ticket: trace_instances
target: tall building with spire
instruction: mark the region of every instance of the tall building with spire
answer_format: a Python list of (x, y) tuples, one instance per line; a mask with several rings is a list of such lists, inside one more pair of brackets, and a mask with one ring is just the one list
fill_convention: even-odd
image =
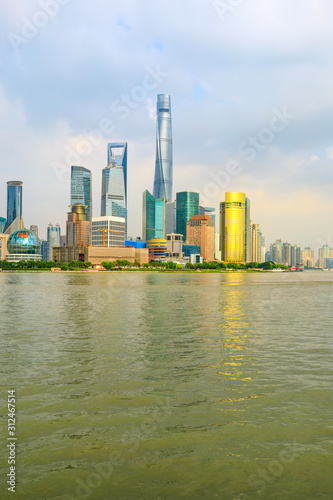
[(171, 106), (171, 102), (170, 95), (166, 94), (159, 94), (157, 97), (157, 117), (156, 140), (156, 153), (155, 172), (153, 193), (154, 199), (160, 199), (164, 198), (167, 203), (172, 201), (173, 179), (173, 160), (172, 137)]
[(107, 167), (103, 169), (102, 174), (101, 213), (101, 216), (108, 216), (125, 217), (125, 237), (127, 237), (127, 143), (108, 143), (108, 163)]

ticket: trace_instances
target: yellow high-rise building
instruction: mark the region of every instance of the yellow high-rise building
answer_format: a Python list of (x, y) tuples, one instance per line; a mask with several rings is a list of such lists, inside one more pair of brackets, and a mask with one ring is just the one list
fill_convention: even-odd
[(245, 262), (245, 193), (237, 192), (225, 192), (225, 202), (220, 203), (220, 230), (222, 261), (227, 262)]

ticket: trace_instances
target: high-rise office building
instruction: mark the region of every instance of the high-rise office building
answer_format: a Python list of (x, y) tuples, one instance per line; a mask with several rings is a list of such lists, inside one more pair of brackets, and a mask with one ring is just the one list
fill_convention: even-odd
[(42, 240), (41, 243), (41, 250), (42, 260), (47, 261), (48, 259), (48, 244), (46, 240)]
[(187, 223), (190, 218), (194, 215), (199, 215), (199, 193), (184, 191), (176, 194), (176, 233), (183, 235), (183, 241), (186, 242), (187, 227)]
[(250, 222), (251, 240), (251, 253), (250, 260), (247, 262), (255, 262), (260, 263), (264, 261), (262, 257), (262, 235), (259, 226), (259, 224), (255, 224)]
[[(6, 224), (4, 230), (5, 232), (9, 228), (12, 223), (18, 218), (22, 218), (22, 181), (8, 181), (7, 184), (7, 217)], [(17, 229), (22, 228), (18, 226)], [(14, 231), (16, 230), (15, 226)]]
[(302, 263), (307, 267), (315, 267), (315, 259), (314, 252), (310, 247), (306, 247), (302, 252)]
[(333, 256), (333, 250), (327, 245), (323, 245), (318, 251), (318, 267), (323, 268), (325, 268), (325, 259), (328, 258), (332, 258)]
[(165, 233), (167, 234), (171, 234), (176, 232), (176, 201), (171, 201), (173, 202), (169, 202), (165, 203)]
[(170, 96), (166, 94), (159, 94), (157, 97), (157, 117), (156, 140), (156, 151), (155, 172), (153, 194), (156, 200), (164, 198), (167, 202), (172, 202), (173, 178), (173, 160), (172, 137), (171, 106)]
[(192, 216), (187, 223), (187, 241), (189, 245), (196, 245), (200, 246), (200, 254), (204, 261), (210, 262), (214, 260), (214, 240), (215, 236), (214, 231), (214, 221), (207, 215), (202, 214)]
[(127, 143), (108, 143), (108, 166), (102, 170), (102, 176), (101, 212), (101, 216), (109, 216), (124, 217), (126, 225), (126, 238), (127, 236)]
[(282, 241), (280, 240), (276, 240), (276, 242), (270, 245), (270, 260), (276, 264), (281, 264), (282, 262)]
[[(55, 246), (59, 246), (60, 244), (60, 226), (61, 225), (57, 224), (54, 226), (50, 223), (47, 228), (47, 260), (49, 261), (53, 260), (53, 252), (52, 247)], [(44, 248), (41, 250), (45, 251)]]
[(80, 166), (71, 166), (71, 194), (70, 205), (73, 205), (77, 203), (83, 204), (87, 207), (86, 210), (87, 220), (91, 222), (92, 212), (92, 176), (91, 171), (84, 167)]
[(225, 192), (225, 202), (220, 203), (220, 235), (221, 255), (223, 262), (245, 262), (245, 194), (240, 192)]
[(153, 195), (147, 190), (143, 194), (142, 226), (142, 237), (144, 241), (149, 241), (153, 238), (165, 238), (165, 199), (155, 199)]
[[(86, 207), (84, 204), (76, 203), (70, 206), (71, 210), (68, 214), (66, 226), (66, 240), (67, 246), (78, 246), (85, 247), (89, 245), (90, 237), (90, 222), (87, 220)], [(61, 240), (59, 235), (59, 242), (58, 246), (60, 246)]]
[(250, 210), (250, 201), (246, 196), (245, 201), (245, 262), (249, 262), (253, 261), (252, 258), (252, 245), (251, 247), (252, 239), (251, 229)]

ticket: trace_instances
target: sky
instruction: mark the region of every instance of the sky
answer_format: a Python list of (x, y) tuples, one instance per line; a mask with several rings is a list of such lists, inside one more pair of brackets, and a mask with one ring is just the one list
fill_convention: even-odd
[(40, 238), (46, 238), (46, 225), (59, 223), (64, 235), (70, 195), (70, 165), (84, 165), (92, 171), (94, 216), (100, 216), (101, 173), (107, 163), (107, 142), (128, 142), (128, 234), (135, 237), (142, 234), (142, 191), (153, 189), (156, 133), (156, 98), (159, 93), (171, 94), (173, 141), (174, 193), (187, 190), (200, 192), (200, 204), (218, 209), (226, 191), (243, 191), (251, 201), (251, 220), (260, 225), (268, 246), (277, 239), (316, 249), (324, 244), (333, 245), (331, 215), (333, 211), (333, 53), (333, 2), (325, 0), (171, 0), (167, 2), (123, 0), (110, 2), (103, 0), (18, 0), (0, 5), (1, 46), (0, 51), (0, 216), (6, 217), (6, 181), (23, 180), (23, 216), (26, 227), (38, 224)]

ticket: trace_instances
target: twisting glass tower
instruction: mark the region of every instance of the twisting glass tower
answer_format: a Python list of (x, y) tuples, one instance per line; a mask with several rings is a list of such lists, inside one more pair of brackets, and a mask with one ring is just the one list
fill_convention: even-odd
[(153, 195), (155, 199), (159, 199), (164, 198), (166, 202), (172, 201), (173, 173), (172, 133), (171, 112), (171, 103), (170, 96), (166, 94), (159, 94), (157, 97), (157, 119), (156, 142), (156, 156), (155, 171)]

